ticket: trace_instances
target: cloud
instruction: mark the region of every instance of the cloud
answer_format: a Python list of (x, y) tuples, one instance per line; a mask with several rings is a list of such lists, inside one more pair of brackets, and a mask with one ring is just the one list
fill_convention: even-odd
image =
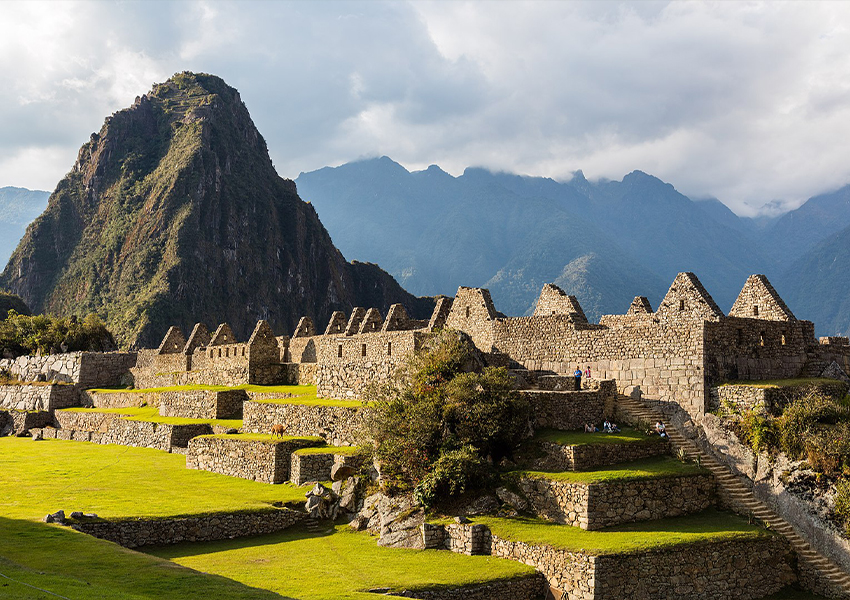
[(106, 117), (178, 70), (214, 72), (239, 89), (283, 177), (368, 155), (387, 154), (412, 169), (437, 163), (454, 174), (471, 165), (566, 179), (578, 168), (589, 177), (618, 178), (637, 168), (652, 173), (692, 196), (714, 196), (745, 215), (770, 201), (792, 207), (812, 195), (850, 183), (850, 54), (850, 6), (840, 3), (569, 2), (126, 2), (0, 3), (0, 66), (6, 83), (0, 91), (0, 185), (52, 188), (73, 163), (78, 148)]

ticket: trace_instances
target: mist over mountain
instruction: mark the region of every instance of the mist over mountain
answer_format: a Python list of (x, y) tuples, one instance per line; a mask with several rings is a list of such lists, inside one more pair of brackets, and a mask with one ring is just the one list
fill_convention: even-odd
[(0, 192), (0, 264), (5, 265), (24, 233), (28, 224), (32, 222), (47, 206), (49, 192), (15, 187), (1, 187)]
[(84, 144), (72, 169), (51, 194), (46, 210), (31, 224), (0, 277), (0, 287), (21, 296), (34, 311), (61, 315), (99, 313), (122, 344), (156, 346), (169, 325), (177, 324), (186, 330), (199, 320), (212, 327), (226, 320), (244, 340), (260, 318), (268, 320), (277, 332), (291, 332), (300, 316), (309, 314), (322, 327), (334, 310), (350, 310), (354, 305), (375, 306), (386, 312), (390, 303), (403, 302), (414, 315), (429, 315), (433, 301), (412, 297), (375, 264), (348, 263), (332, 243), (313, 206), (299, 199), (294, 182), (277, 176), (264, 143), (237, 91), (215, 76), (182, 72), (154, 88), (130, 107), (108, 117), (100, 131)]

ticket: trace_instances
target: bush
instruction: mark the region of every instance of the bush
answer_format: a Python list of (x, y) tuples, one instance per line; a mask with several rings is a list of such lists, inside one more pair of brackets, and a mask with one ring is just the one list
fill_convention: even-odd
[(778, 434), (775, 421), (765, 414), (755, 411), (745, 411), (739, 424), (741, 434), (744, 440), (751, 448), (757, 452), (775, 452), (778, 446)]
[(113, 337), (101, 320), (94, 314), (89, 314), (82, 322), (73, 317), (67, 318), (59, 318), (43, 315), (27, 316), (10, 310), (6, 319), (0, 322), (0, 348), (7, 350), (16, 356), (24, 355), (68, 352), (81, 350), (102, 351), (115, 350), (115, 343)]
[(807, 443), (811, 441), (822, 425), (834, 425), (841, 422), (850, 422), (850, 408), (839, 401), (811, 391), (803, 397), (792, 402), (777, 421), (778, 427), (780, 449), (793, 459), (802, 459), (807, 453)]
[(440, 498), (460, 495), (469, 490), (482, 487), (492, 476), (492, 470), (489, 464), (480, 457), (474, 447), (467, 445), (459, 449), (442, 454), (427, 474), (414, 489), (414, 499), (420, 504), (426, 507), (433, 506)]
[(373, 409), (366, 423), (366, 433), (374, 445), (374, 455), (379, 463), (385, 492), (393, 493), (412, 490), (421, 484), (418, 494), (431, 505), (441, 495), (455, 495), (482, 480), (477, 475), (479, 466), (499, 459), (510, 454), (528, 430), (529, 406), (513, 387), (513, 382), (506, 369), (487, 367), (478, 372), (466, 372), (475, 364), (473, 347), (464, 334), (445, 329), (433, 337), (425, 348), (413, 356), (390, 384), (370, 387), (364, 396)]

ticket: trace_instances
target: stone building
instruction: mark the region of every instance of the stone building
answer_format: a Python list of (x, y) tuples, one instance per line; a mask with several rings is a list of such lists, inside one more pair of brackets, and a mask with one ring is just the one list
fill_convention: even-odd
[(388, 380), (402, 361), (420, 348), (436, 328), (449, 327), (467, 333), (489, 364), (546, 374), (570, 375), (576, 368), (590, 369), (593, 379), (614, 379), (620, 390), (631, 393), (638, 389), (645, 399), (676, 402), (693, 415), (706, 412), (710, 387), (724, 381), (818, 376), (835, 361), (844, 372), (850, 372), (850, 346), (846, 337), (815, 338), (813, 323), (796, 318), (763, 274), (749, 277), (728, 315), (724, 315), (693, 272), (680, 273), (655, 311), (645, 297), (636, 297), (624, 315), (604, 315), (598, 324), (589, 323), (577, 299), (552, 284), (544, 285), (532, 316), (506, 317), (496, 310), (488, 289), (460, 287), (455, 298), (438, 297), (430, 320), (412, 320), (401, 304), (392, 305), (385, 319), (377, 309), (354, 308), (349, 316), (336, 311), (323, 331), (318, 331), (309, 316), (302, 318), (292, 336), (274, 337), (268, 325), (262, 320), (247, 343), (236, 343), (229, 327), (222, 323), (211, 337), (203, 324), (197, 325), (187, 341), (177, 327), (169, 330), (158, 350), (140, 350), (135, 373), (137, 387), (216, 382), (232, 385), (244, 383), (316, 383), (319, 397), (358, 398), (368, 383)]

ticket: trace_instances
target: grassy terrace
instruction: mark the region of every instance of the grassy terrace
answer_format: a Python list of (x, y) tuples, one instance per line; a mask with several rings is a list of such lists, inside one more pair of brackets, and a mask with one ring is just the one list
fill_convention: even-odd
[[(185, 600), (216, 598), (256, 600), (295, 596), (303, 600), (334, 598), (378, 598), (362, 591), (378, 587), (414, 589), (436, 585), (455, 586), (531, 573), (531, 567), (489, 557), (470, 557), (437, 551), (419, 552), (379, 548), (368, 534), (347, 532), (345, 527), (323, 533), (292, 530), (275, 535), (222, 542), (162, 548), (154, 553), (206, 572), (202, 573), (61, 527), (35, 522), (49, 512), (81, 510), (112, 519), (140, 517), (153, 518), (227, 511), (270, 508), (276, 502), (304, 501), (305, 487), (264, 484), (203, 471), (185, 470), (184, 457), (150, 449), (99, 445), (82, 442), (6, 437), (0, 439), (0, 562), (0, 573), (11, 579), (0, 578), (0, 597), (22, 599), (61, 597), (106, 600), (178, 598)], [(52, 593), (38, 593), (27, 584)]]
[(316, 436), (274, 436), (270, 434), (258, 433), (241, 433), (239, 434), (233, 434), (211, 435), (197, 436), (204, 438), (222, 439), (242, 441), (253, 441), (267, 443), (273, 443), (297, 440), (303, 440), (318, 443), (324, 443), (323, 438)]
[(771, 534), (735, 515), (711, 509), (698, 514), (647, 522), (629, 524), (598, 531), (591, 531), (534, 518), (472, 517), (472, 522), (486, 524), (495, 535), (505, 539), (539, 545), (546, 545), (574, 552), (585, 552), (596, 555), (603, 554), (635, 553), (650, 550), (673, 547), (678, 545), (734, 539), (754, 539)]
[(641, 432), (629, 427), (623, 427), (621, 432), (610, 434), (601, 432), (591, 433), (580, 431), (566, 431), (551, 429), (544, 429), (537, 432), (530, 442), (550, 442), (565, 445), (585, 445), (608, 444), (639, 443), (660, 443), (664, 441), (658, 436), (648, 436)]
[(154, 406), (143, 406), (141, 407), (131, 407), (107, 409), (99, 408), (87, 408), (75, 407), (60, 410), (67, 412), (83, 412), (96, 413), (117, 414), (129, 420), (133, 420), (174, 425), (209, 424), (212, 425), (218, 425), (230, 428), (237, 429), (242, 426), (242, 419), (196, 419), (177, 417), (164, 417), (159, 415), (158, 407)]
[(195, 544), (187, 544), (151, 549), (151, 553), (190, 568), (235, 580), (247, 586), (264, 588), (288, 597), (321, 600), (345, 599), (364, 600), (378, 598), (373, 594), (363, 593), (371, 589), (387, 588), (393, 591), (467, 585), (533, 573), (533, 568), (514, 562), (487, 556), (465, 556), (444, 551), (423, 551), (392, 549), (377, 547), (374, 539), (366, 534), (349, 532), (347, 526), (342, 525), (319, 534), (298, 528), (251, 540), (233, 540)]
[(536, 477), (575, 483), (590, 483), (609, 482), (656, 478), (674, 476), (685, 476), (709, 473), (693, 463), (684, 463), (671, 457), (665, 457), (648, 458), (589, 471), (573, 472), (575, 471), (555, 472), (531, 471), (522, 470), (510, 472), (508, 475), (513, 477), (524, 476)]
[(351, 455), (358, 454), (359, 448), (355, 446), (320, 446), (316, 447), (302, 448), (295, 451), (294, 454), (301, 455), (326, 454)]
[(274, 503), (303, 502), (306, 488), (288, 484), (272, 485), (202, 471), (186, 469), (184, 456), (151, 449), (58, 440), (33, 441), (29, 438), (0, 437), (0, 514), (11, 518), (38, 519), (55, 510), (94, 512), (103, 518), (158, 517), (270, 508)]
[(802, 387), (807, 386), (823, 384), (835, 384), (837, 381), (833, 379), (821, 378), (797, 378), (793, 379), (761, 380), (750, 380), (730, 381), (722, 384), (718, 387), (733, 385), (739, 385), (760, 388)]

